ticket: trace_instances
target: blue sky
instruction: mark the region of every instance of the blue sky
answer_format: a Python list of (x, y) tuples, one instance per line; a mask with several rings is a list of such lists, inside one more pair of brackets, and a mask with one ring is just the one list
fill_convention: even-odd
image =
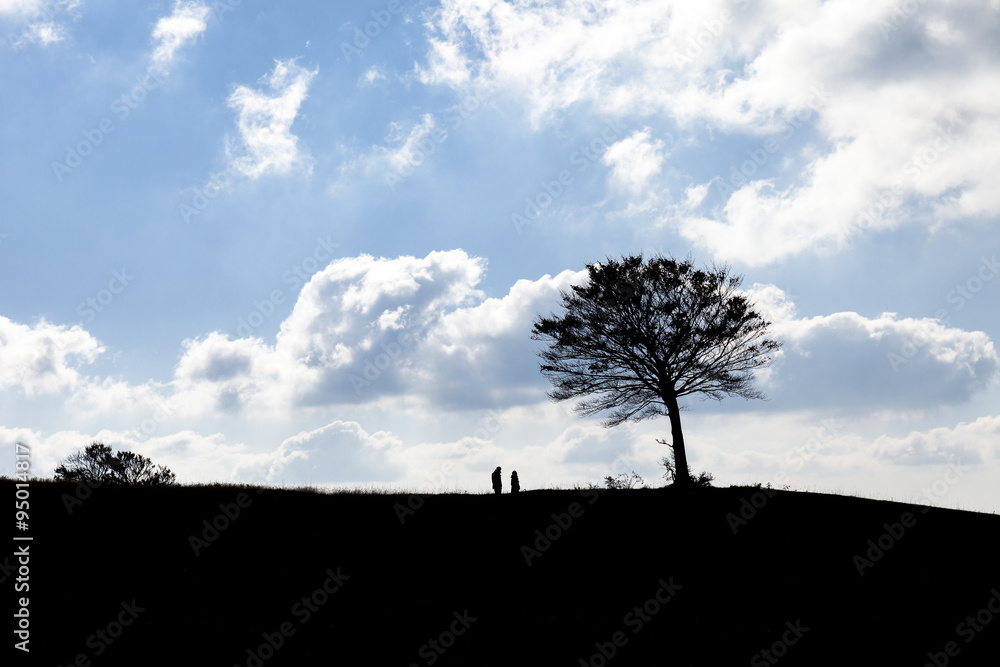
[(759, 384), (771, 400), (690, 401), (683, 418), (692, 468), (711, 471), (720, 484), (785, 480), (792, 488), (847, 492), (995, 512), (1000, 434), (997, 334), (1000, 105), (997, 2), (649, 2), (375, 2), (371, 3), (155, 2), (132, 6), (87, 0), (0, 0), (0, 133), (0, 281), (0, 443), (30, 443), (41, 476), (92, 440), (141, 453), (173, 469), (182, 481), (240, 480), (295, 485), (366, 484), (428, 490), (483, 490), (495, 465), (518, 471), (524, 489), (584, 483), (630, 469), (659, 484), (664, 419), (606, 429), (547, 399), (529, 329), (537, 313), (548, 313), (589, 262), (640, 251), (731, 265), (786, 345)]

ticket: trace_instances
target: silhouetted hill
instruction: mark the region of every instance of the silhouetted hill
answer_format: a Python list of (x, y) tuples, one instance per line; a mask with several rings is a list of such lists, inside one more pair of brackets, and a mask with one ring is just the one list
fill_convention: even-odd
[[(752, 488), (703, 489), (686, 495), (671, 489), (616, 491), (530, 491), (515, 495), (433, 495), (400, 522), (399, 508), (418, 498), (399, 495), (326, 494), (229, 486), (133, 489), (101, 488), (68, 511), (62, 496), (77, 490), (73, 484), (31, 482), (30, 525), (31, 543), (13, 542), (7, 553), (30, 543), (30, 664), (273, 666), (278, 664), (455, 665), (853, 665), (996, 664), (1000, 642), (1000, 518), (992, 515), (846, 497)], [(16, 557), (10, 555), (4, 588), (15, 601)], [(15, 494), (12, 481), (0, 484), (8, 498)]]

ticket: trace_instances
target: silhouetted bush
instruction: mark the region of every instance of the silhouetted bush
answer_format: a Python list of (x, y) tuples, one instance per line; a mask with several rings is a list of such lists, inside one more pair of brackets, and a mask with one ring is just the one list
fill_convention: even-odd
[(167, 468), (161, 465), (154, 466), (149, 458), (125, 450), (113, 455), (111, 447), (98, 442), (94, 442), (82, 451), (70, 456), (55, 469), (55, 479), (62, 481), (83, 481), (96, 483), (129, 486), (169, 485), (176, 483), (176, 476)]
[(633, 470), (630, 474), (624, 473), (620, 473), (614, 476), (606, 476), (604, 479), (606, 487), (613, 490), (637, 488), (645, 488), (644, 479)]

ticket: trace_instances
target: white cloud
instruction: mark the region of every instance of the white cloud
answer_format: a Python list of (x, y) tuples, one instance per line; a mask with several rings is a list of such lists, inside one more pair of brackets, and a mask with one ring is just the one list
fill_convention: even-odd
[[(862, 13), (848, 0), (797, 2), (794, 7), (724, 0), (689, 3), (676, 0), (620, 0), (603, 3), (509, 3), (485, 0), (446, 0), (431, 21), (440, 38), (428, 48), (429, 72), (438, 67), (444, 53), (479, 80), (522, 99), (535, 125), (553, 122), (562, 111), (578, 106), (605, 115), (669, 120), (691, 135), (706, 133), (723, 152), (727, 138), (742, 147), (717, 161), (727, 166), (714, 182), (726, 188), (724, 207), (706, 212), (675, 210), (661, 220), (718, 258), (758, 266), (815, 248), (840, 247), (861, 231), (919, 224), (929, 229), (1000, 212), (1000, 194), (990, 179), (1000, 168), (1000, 154), (991, 148), (1000, 142), (1000, 65), (988, 56), (1000, 26), (1000, 10), (973, 0), (924, 2), (902, 23), (892, 21), (900, 5), (892, 0), (870, 3)], [(757, 139), (763, 162), (746, 164), (745, 138)], [(427, 82), (463, 87), (467, 82), (428, 75)], [(680, 189), (705, 185), (687, 182)]]
[(377, 80), (385, 80), (385, 76), (381, 73), (377, 67), (373, 65), (369, 69), (364, 72), (363, 77), (369, 84), (373, 83)]
[(6, 17), (25, 22), (20, 34), (13, 32), (8, 34), (8, 39), (12, 48), (18, 50), (25, 48), (28, 44), (37, 44), (43, 47), (64, 41), (68, 34), (67, 27), (55, 19), (62, 18), (67, 14), (74, 19), (78, 18), (77, 8), (80, 4), (79, 0), (61, 0), (57, 1), (37, 0), (0, 0), (0, 17)]
[(426, 112), (421, 118), (420, 122), (409, 126), (399, 123), (393, 123), (390, 127), (390, 131), (386, 139), (387, 143), (398, 145), (393, 149), (381, 147), (376, 147), (376, 154), (381, 156), (387, 162), (389, 167), (398, 172), (406, 172), (423, 163), (426, 153), (420, 146), (432, 132), (436, 124), (434, 116)]
[(0, 15), (17, 16), (28, 16), (41, 13), (45, 8), (49, 0), (0, 0)]
[(486, 299), (476, 287), (485, 273), (486, 261), (457, 250), (434, 252), (424, 257), (375, 258), (365, 255), (333, 261), (305, 285), (272, 346), (254, 337), (232, 340), (218, 333), (187, 342), (175, 372), (173, 404), (183, 413), (208, 414), (221, 410), (242, 414), (281, 414), (289, 409), (372, 403), (391, 397), (432, 410), (467, 410), (532, 402), (541, 396), (537, 362), (529, 336), (536, 313), (557, 307), (560, 292), (586, 275), (568, 270), (554, 277), (518, 281), (504, 297)]
[[(434, 114), (424, 112), (417, 121), (394, 121), (389, 124), (383, 145), (374, 145), (360, 153), (354, 153), (342, 163), (338, 181), (331, 186), (335, 190), (345, 188), (347, 183), (359, 177), (380, 179), (393, 192), (398, 183), (409, 177), (430, 158), (448, 135), (447, 130), (439, 126)], [(344, 148), (345, 152), (352, 153), (349, 149)]]
[(560, 292), (586, 280), (586, 271), (577, 272), (566, 270), (555, 276), (546, 275), (536, 280), (519, 279), (502, 298), (489, 298), (478, 304), (444, 314), (430, 331), (425, 344), (419, 351), (425, 395), (433, 406), (474, 406), (484, 408), (497, 405), (505, 406), (536, 401), (541, 397), (538, 363), (530, 337), (533, 322), (538, 313), (556, 310), (560, 301)]
[(116, 451), (131, 451), (147, 457), (155, 464), (165, 466), (175, 473), (180, 483), (204, 483), (220, 481), (248, 481), (263, 483), (267, 481), (267, 473), (279, 458), (278, 451), (255, 452), (244, 443), (228, 444), (220, 433), (207, 436), (189, 430), (181, 430), (173, 433), (146, 438), (137, 436), (134, 432), (103, 429), (90, 434), (73, 431), (56, 431), (46, 436), (38, 431), (22, 428), (8, 428), (0, 426), (0, 444), (12, 450), (14, 442), (20, 442), (31, 447), (33, 472), (40, 476), (51, 476), (59, 463), (94, 442), (101, 442)]
[(175, 369), (172, 404), (180, 414), (191, 415), (197, 414), (240, 413), (244, 411), (256, 411), (260, 414), (269, 414), (288, 405), (295, 383), (294, 362), (256, 338), (230, 339), (218, 332), (213, 332), (202, 338), (184, 341), (182, 356)]
[[(530, 332), (536, 315), (558, 308), (560, 292), (587, 279), (584, 272), (567, 271), (535, 280), (520, 280), (501, 298), (486, 298), (476, 287), (485, 273), (485, 261), (456, 250), (416, 257), (376, 258), (365, 255), (333, 261), (306, 284), (272, 345), (256, 338), (231, 339), (217, 332), (186, 342), (176, 370), (169, 405), (180, 414), (234, 414), (279, 415), (291, 410), (374, 403), (392, 398), (413, 409), (458, 411), (529, 404), (540, 400), (547, 385), (540, 378)], [(965, 403), (1000, 376), (1000, 364), (992, 340), (984, 333), (963, 331), (930, 319), (898, 318), (890, 312), (873, 319), (849, 312), (800, 319), (791, 300), (777, 286), (756, 284), (747, 293), (771, 323), (771, 335), (785, 344), (758, 380), (777, 410), (798, 409), (823, 404), (839, 414), (871, 414), (881, 410), (921, 410)], [(149, 406), (159, 393), (150, 388)]]
[(152, 60), (153, 67), (162, 72), (167, 73), (172, 64), (179, 49), (196, 38), (207, 29), (206, 20), (210, 12), (210, 8), (200, 2), (184, 2), (177, 0), (171, 15), (158, 20), (154, 28), (152, 35), (155, 45)]
[(98, 341), (81, 327), (50, 324), (43, 319), (33, 326), (18, 324), (0, 315), (0, 389), (11, 387), (20, 387), (26, 395), (47, 394), (73, 389), (80, 385), (82, 379), (76, 367), (81, 363), (91, 363), (106, 349)]
[(452, 42), (430, 38), (429, 64), (427, 68), (423, 68), (417, 63), (414, 68), (418, 78), (422, 83), (429, 85), (445, 84), (451, 86), (458, 86), (467, 82), (470, 78), (470, 74), (466, 60), (461, 53), (459, 45)]
[(311, 168), (311, 156), (298, 147), (298, 137), (291, 133), (291, 127), (307, 94), (310, 83), (319, 70), (306, 71), (293, 60), (277, 61), (273, 70), (263, 78), (272, 94), (239, 85), (228, 98), (228, 105), (238, 113), (237, 124), (240, 134), (239, 141), (227, 141), (227, 153), (234, 169), (253, 179), (259, 178), (267, 173), (287, 174), (297, 167)]
[(850, 311), (809, 318), (798, 318), (793, 304), (781, 290), (772, 285), (756, 285), (748, 292), (764, 316), (772, 322), (771, 335), (785, 344), (764, 376), (767, 393), (783, 410), (827, 404), (831, 410), (864, 414), (884, 409), (917, 410), (964, 403), (1000, 377), (1000, 364), (993, 343), (985, 333), (949, 327), (934, 319), (898, 318), (892, 313), (884, 313), (874, 320)]
[(315, 275), (303, 288), (289, 317), (282, 324), (274, 346), (254, 338), (231, 340), (218, 333), (185, 343), (185, 351), (175, 371), (176, 401), (182, 410), (209, 411), (220, 409), (269, 413), (298, 405), (324, 405), (366, 402), (383, 395), (397, 395), (406, 389), (405, 375), (415, 362), (414, 349), (445, 312), (479, 301), (483, 297), (475, 287), (485, 270), (485, 261), (456, 250), (433, 252), (425, 257), (374, 258), (368, 255), (335, 260)]
[(338, 420), (312, 431), (304, 431), (283, 441), (277, 451), (275, 458), (268, 471), (267, 482), (280, 483), (284, 480), (295, 480), (295, 483), (318, 484), (372, 482), (380, 480), (391, 481), (397, 480), (402, 471), (401, 467), (391, 462), (390, 457), (402, 447), (401, 441), (390, 433), (383, 431), (370, 434), (356, 422)]
[(962, 465), (981, 464), (987, 461), (996, 460), (1000, 452), (1000, 416), (984, 416), (971, 423), (961, 423), (952, 428), (940, 427), (924, 432), (914, 431), (902, 437), (879, 436), (869, 448), (870, 454), (876, 458), (904, 465), (940, 464), (954, 462)]
[(47, 46), (64, 40), (66, 36), (66, 31), (65, 27), (52, 21), (46, 21), (48, 22), (34, 23), (28, 26), (21, 38), (26, 42), (39, 44), (42, 46)]
[(646, 128), (641, 131), (634, 132), (628, 137), (611, 145), (602, 157), (602, 162), (611, 167), (611, 180), (619, 187), (636, 194), (642, 193), (647, 187), (651, 179), (660, 172), (664, 159), (664, 142), (659, 139), (652, 139), (650, 129)]

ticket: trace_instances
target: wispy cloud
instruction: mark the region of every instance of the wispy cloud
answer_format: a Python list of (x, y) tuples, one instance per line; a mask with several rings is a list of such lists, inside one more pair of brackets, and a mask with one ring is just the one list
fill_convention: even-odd
[(237, 112), (238, 140), (227, 141), (227, 152), (233, 169), (255, 180), (268, 172), (286, 174), (298, 167), (311, 168), (311, 157), (307, 151), (300, 150), (297, 137), (291, 133), (291, 127), (307, 94), (311, 82), (318, 70), (308, 70), (300, 66), (294, 60), (276, 61), (274, 69), (262, 79), (270, 93), (239, 85), (227, 100), (229, 107)]
[(151, 35), (155, 45), (152, 57), (152, 66), (163, 73), (168, 72), (175, 59), (180, 48), (195, 39), (207, 29), (206, 19), (211, 11), (209, 7), (199, 2), (183, 2), (179, 0), (175, 4), (171, 15), (158, 20)]
[(378, 67), (373, 65), (369, 69), (364, 72), (363, 77), (366, 82), (370, 84), (375, 82), (377, 80), (385, 80), (386, 77), (379, 71)]
[(45, 47), (67, 40), (68, 29), (58, 19), (69, 17), (78, 18), (76, 10), (80, 4), (80, 0), (0, 0), (0, 16), (23, 22), (20, 35), (15, 32), (9, 34), (7, 38), (12, 48), (16, 50), (22, 49), (31, 43)]

